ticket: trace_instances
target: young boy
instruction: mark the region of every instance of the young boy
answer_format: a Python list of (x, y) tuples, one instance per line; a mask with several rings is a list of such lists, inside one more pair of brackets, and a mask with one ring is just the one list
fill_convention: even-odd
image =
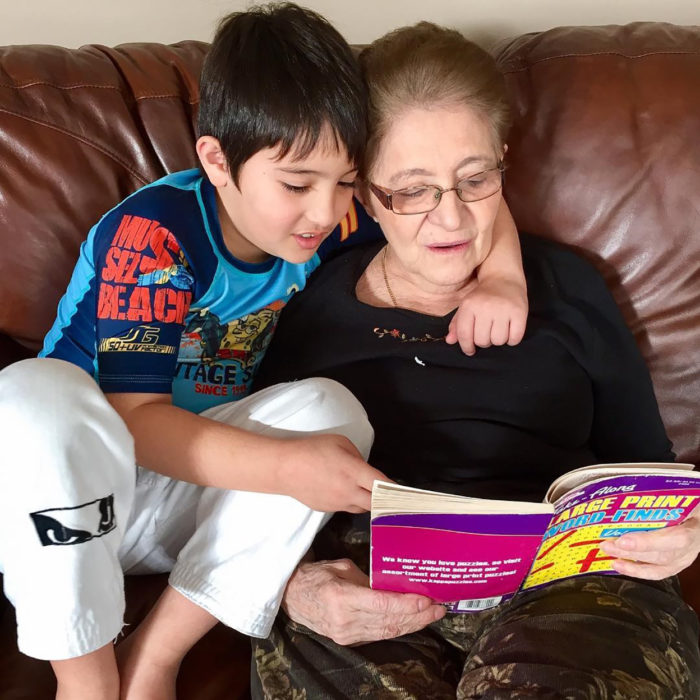
[[(236, 13), (222, 22), (205, 63), (201, 81), (198, 154), (202, 170), (172, 174), (136, 192), (104, 216), (89, 235), (41, 355), (0, 372), (0, 426), (18, 471), (3, 470), (0, 562), (7, 594), (17, 609), (19, 646), (28, 655), (52, 660), (60, 698), (118, 698), (138, 698), (173, 698), (178, 664), (192, 645), (219, 620), (250, 635), (267, 636), (288, 578), (330, 511), (366, 511), (373, 480), (384, 476), (365, 462), (373, 434), (360, 405), (339, 384), (318, 379), (270, 388), (245, 398), (282, 308), (321, 261), (318, 255), (380, 234), (351, 198), (365, 137), (365, 92), (351, 50), (337, 32), (320, 16), (290, 4)], [(508, 213), (503, 211), (496, 237), (496, 254), (510, 261), (512, 280), (490, 280), (495, 292), (460, 312), (466, 320), (465, 345), (469, 346), (481, 328), (506, 327), (524, 292), (500, 292), (521, 284), (517, 245)], [(171, 571), (170, 584), (146, 620), (119, 646), (119, 672), (112, 643), (123, 625), (123, 572)], [(480, 314), (480, 305), (495, 300), (501, 310)], [(479, 343), (506, 341), (485, 332)]]

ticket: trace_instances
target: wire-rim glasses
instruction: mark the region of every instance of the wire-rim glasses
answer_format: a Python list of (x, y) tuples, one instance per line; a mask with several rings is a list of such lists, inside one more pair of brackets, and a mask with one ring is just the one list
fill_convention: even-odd
[(455, 191), (461, 202), (468, 203), (479, 201), (492, 196), (502, 188), (505, 166), (501, 159), (495, 167), (474, 174), (459, 181), (454, 187), (444, 189), (436, 185), (420, 185), (394, 190), (387, 189), (370, 182), (369, 188), (385, 208), (397, 214), (408, 215), (426, 213), (435, 209), (439, 204), (444, 193)]

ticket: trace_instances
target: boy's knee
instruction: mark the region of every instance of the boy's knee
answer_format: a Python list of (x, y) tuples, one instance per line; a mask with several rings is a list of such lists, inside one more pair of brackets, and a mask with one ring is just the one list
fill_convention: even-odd
[[(99, 391), (94, 379), (78, 366), (66, 361), (49, 358), (33, 358), (14, 363), (0, 371), (0, 401), (9, 402), (10, 398), (21, 398), (31, 401), (37, 399), (44, 402), (55, 397), (79, 396), (88, 393)], [(22, 408), (18, 403), (17, 408)]]
[(69, 362), (46, 358), (34, 358), (14, 363), (0, 372), (0, 425), (25, 420), (35, 423), (41, 423), (44, 417), (48, 417), (55, 426), (56, 421), (73, 419), (77, 410), (82, 405), (104, 400), (104, 397), (93, 379), (83, 370)]
[(350, 419), (354, 418), (358, 420), (367, 419), (366, 413), (362, 405), (352, 392), (339, 382), (325, 377), (314, 377), (298, 381), (293, 384), (298, 390), (311, 392), (317, 396), (318, 405), (324, 410), (340, 413), (346, 413)]
[(309, 391), (316, 395), (314, 403), (314, 412), (325, 420), (329, 420), (334, 427), (333, 431), (345, 435), (352, 441), (363, 456), (367, 458), (373, 442), (374, 432), (364, 408), (354, 394), (342, 384), (329, 378), (317, 377), (295, 382), (300, 390)]
[(81, 442), (94, 442), (89, 436), (95, 433), (104, 434), (110, 443), (116, 441), (128, 450), (133, 450), (131, 437), (123, 421), (111, 406), (93, 378), (80, 368), (68, 362), (46, 358), (35, 358), (16, 363), (0, 371), (0, 432), (3, 444), (11, 452), (40, 453), (74, 445), (78, 435)]

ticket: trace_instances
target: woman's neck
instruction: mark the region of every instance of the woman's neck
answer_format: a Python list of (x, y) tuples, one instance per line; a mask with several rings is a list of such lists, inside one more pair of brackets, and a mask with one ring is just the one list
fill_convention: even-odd
[(477, 283), (475, 274), (465, 281), (452, 285), (443, 285), (432, 283), (419, 275), (411, 274), (392, 256), (388, 247), (383, 247), (371, 261), (358, 281), (356, 288), (356, 295), (359, 301), (373, 306), (389, 308), (395, 307), (407, 309), (428, 315), (440, 317), (444, 316), (456, 308)]

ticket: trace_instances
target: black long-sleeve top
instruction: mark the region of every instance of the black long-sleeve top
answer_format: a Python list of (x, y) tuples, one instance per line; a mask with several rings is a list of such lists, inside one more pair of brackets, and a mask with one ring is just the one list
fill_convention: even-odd
[(369, 461), (390, 477), (412, 485), (486, 497), (541, 500), (551, 479), (571, 468), (599, 462), (636, 461), (673, 461), (673, 454), (661, 420), (648, 371), (633, 338), (601, 277), (592, 266), (568, 250), (544, 240), (523, 235), (521, 239), (530, 308), (526, 334), (519, 346), (478, 349), (474, 357), (464, 355), (458, 345), (447, 345), (444, 340), (452, 314), (436, 317), (402, 309), (374, 307), (356, 300), (355, 284), (382, 244), (353, 249), (320, 267), (304, 292), (294, 297), (284, 312), (257, 379), (257, 387), (314, 376), (331, 377), (348, 387), (362, 403), (377, 434)]

